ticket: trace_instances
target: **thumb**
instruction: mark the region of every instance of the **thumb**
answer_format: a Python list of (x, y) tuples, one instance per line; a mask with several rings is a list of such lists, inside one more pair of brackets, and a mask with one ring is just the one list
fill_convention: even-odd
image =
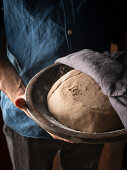
[(22, 96), (21, 96), (16, 99), (14, 103), (16, 106), (17, 107), (20, 109), (26, 109), (26, 103), (24, 95)]
[(28, 113), (26, 105), (25, 95), (18, 97), (14, 102), (15, 106), (24, 111), (27, 115), (28, 116), (32, 119), (31, 115)]

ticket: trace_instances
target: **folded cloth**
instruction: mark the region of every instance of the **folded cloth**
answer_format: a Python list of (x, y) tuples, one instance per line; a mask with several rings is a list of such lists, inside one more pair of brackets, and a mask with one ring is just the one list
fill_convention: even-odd
[(101, 88), (104, 94), (108, 96), (111, 103), (114, 108), (118, 114), (121, 120), (125, 127), (126, 129), (127, 127), (127, 52), (123, 51), (124, 52), (119, 52), (111, 53), (107, 51), (103, 53), (96, 52), (88, 49), (87, 49), (80, 51), (58, 59), (57, 58), (56, 63), (59, 63), (67, 65), (76, 69), (92, 77), (97, 83)]

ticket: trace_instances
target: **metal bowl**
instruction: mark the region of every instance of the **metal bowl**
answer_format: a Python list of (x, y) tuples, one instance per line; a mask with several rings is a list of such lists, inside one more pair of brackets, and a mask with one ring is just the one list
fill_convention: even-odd
[(63, 75), (69, 71), (73, 69), (65, 65), (59, 64), (54, 64), (36, 74), (31, 80), (28, 85), (26, 89), (26, 102), (28, 110), (29, 113), (34, 121), (41, 127), (45, 130), (55, 135), (72, 141), (78, 143), (87, 143), (96, 144), (121, 140), (127, 138), (127, 131), (126, 129), (122, 129), (114, 131), (98, 133), (92, 133), (92, 134), (74, 130), (67, 127), (58, 122), (52, 115), (48, 110), (47, 105), (47, 95), (50, 89), (55, 82), (57, 80)]

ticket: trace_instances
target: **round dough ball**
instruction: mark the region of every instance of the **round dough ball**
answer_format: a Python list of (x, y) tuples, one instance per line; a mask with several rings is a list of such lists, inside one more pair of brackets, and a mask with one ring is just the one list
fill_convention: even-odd
[(49, 110), (52, 114), (59, 122), (72, 129), (78, 130), (80, 131), (92, 133), (110, 131), (122, 128), (123, 126), (117, 114), (111, 105), (107, 96), (103, 94), (101, 89), (99, 85), (97, 85), (97, 84), (94, 79), (93, 79), (87, 75), (81, 72), (76, 70), (71, 70), (73, 71), (70, 71), (55, 82), (48, 94), (47, 98), (48, 108)]

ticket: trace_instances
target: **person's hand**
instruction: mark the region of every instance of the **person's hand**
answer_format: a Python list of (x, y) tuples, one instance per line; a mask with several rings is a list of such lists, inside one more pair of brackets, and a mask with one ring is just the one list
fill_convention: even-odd
[(71, 143), (75, 143), (70, 140), (65, 139), (55, 135), (48, 132), (54, 139), (62, 140), (63, 141)]
[[(14, 102), (15, 106), (22, 110), (23, 111), (31, 118), (31, 117), (28, 112), (27, 109), (26, 105), (26, 101), (25, 94), (21, 96), (20, 96), (17, 98), (16, 99)], [(55, 139), (61, 140), (66, 142), (73, 143), (72, 141), (66, 139), (56, 136), (55, 135), (48, 132), (46, 133), (48, 133)]]
[(19, 96), (15, 99), (14, 103), (16, 107), (17, 107), (26, 113), (28, 117), (29, 116), (31, 118), (30, 114), (28, 113), (26, 105), (26, 101), (25, 94), (20, 96)]
[[(17, 97), (14, 103), (16, 107), (17, 107), (23, 111), (31, 118), (31, 117), (28, 112), (27, 109), (26, 104), (26, 100), (25, 95), (21, 95), (23, 96), (19, 96), (18, 99)], [(66, 139), (56, 136), (55, 135), (48, 132), (54, 139), (56, 139), (71, 143), (74, 143), (71, 141)]]

